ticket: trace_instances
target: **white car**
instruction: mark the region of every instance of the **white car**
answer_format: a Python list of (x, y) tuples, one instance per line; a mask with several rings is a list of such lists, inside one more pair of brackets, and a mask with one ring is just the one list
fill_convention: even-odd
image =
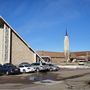
[(79, 61), (79, 63), (77, 64), (81, 65), (85, 65), (85, 62), (83, 61)]
[(34, 72), (36, 70), (34, 68), (29, 65), (21, 64), (23, 65), (19, 65), (20, 72), (23, 73)]

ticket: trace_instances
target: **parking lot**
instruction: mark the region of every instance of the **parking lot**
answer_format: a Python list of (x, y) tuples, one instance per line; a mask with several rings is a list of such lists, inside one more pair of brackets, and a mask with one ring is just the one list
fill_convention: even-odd
[(90, 90), (90, 69), (62, 69), (62, 70), (50, 72), (41, 72), (31, 73), (16, 75), (8, 75), (8, 76), (6, 75), (0, 76), (0, 90), (11, 90), (9, 89), (13, 90), (11, 89), (18, 90)]

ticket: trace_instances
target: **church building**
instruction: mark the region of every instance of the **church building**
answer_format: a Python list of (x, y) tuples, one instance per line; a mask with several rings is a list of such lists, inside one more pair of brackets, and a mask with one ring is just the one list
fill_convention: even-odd
[(5, 21), (3, 17), (0, 16), (0, 64), (11, 63), (17, 65), (23, 62), (27, 62), (30, 63), (42, 61), (44, 60), (29, 46), (25, 41), (26, 40), (23, 40), (19, 34)]

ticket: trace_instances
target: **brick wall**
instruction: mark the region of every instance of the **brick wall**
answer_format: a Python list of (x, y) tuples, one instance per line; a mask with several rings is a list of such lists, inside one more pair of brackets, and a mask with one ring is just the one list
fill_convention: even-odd
[(35, 57), (34, 52), (21, 40), (13, 31), (12, 34), (12, 56), (11, 60), (13, 61), (10, 61), (14, 64), (16, 64), (16, 65), (21, 63), (24, 62), (29, 62), (30, 63), (35, 62), (35, 58), (34, 60)]

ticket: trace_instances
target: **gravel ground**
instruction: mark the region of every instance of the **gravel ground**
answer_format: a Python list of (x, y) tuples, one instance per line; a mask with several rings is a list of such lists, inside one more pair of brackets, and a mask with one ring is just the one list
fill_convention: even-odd
[(90, 90), (90, 69), (64, 69), (56, 72), (40, 73), (34, 73), (26, 74), (16, 75), (4, 76), (0, 76), (0, 90)]

